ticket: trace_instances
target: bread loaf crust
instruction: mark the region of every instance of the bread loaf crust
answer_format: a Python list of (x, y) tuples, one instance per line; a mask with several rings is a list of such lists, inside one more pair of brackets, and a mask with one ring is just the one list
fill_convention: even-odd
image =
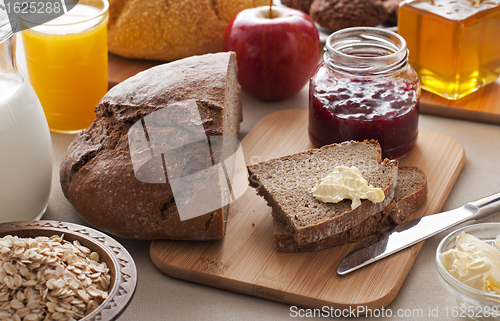
[(343, 232), (317, 241), (299, 245), (294, 238), (293, 233), (289, 233), (276, 227), (276, 221), (274, 221), (275, 226), (274, 233), (274, 244), (276, 250), (286, 252), (301, 252), (316, 251), (339, 245), (358, 241), (364, 237), (378, 233), (382, 230), (384, 226), (383, 219), (384, 217), (382, 212), (379, 212), (359, 224)]
[(229, 21), (240, 11), (247, 8), (268, 4), (269, 0), (165, 0), (161, 1), (145, 0), (109, 0), (108, 50), (113, 53), (124, 57), (133, 58), (171, 61), (191, 56), (222, 51), (224, 34)]
[[(235, 79), (227, 79), (228, 69), (234, 68), (231, 74), (235, 73), (236, 66), (234, 53), (220, 53), (193, 57), (149, 69), (127, 80), (111, 89), (96, 107), (96, 119), (87, 129), (79, 133), (68, 149), (60, 167), (60, 180), (63, 193), (83, 219), (92, 225), (111, 234), (121, 237), (139, 239), (167, 239), (212, 240), (224, 237), (227, 206), (216, 211), (184, 221), (180, 221), (169, 184), (159, 184), (143, 183), (136, 179), (132, 165), (128, 142), (128, 129), (137, 121), (155, 111), (186, 100), (195, 100), (207, 135), (226, 135), (223, 124), (228, 82), (234, 83)], [(241, 99), (234, 111), (237, 122), (241, 121)], [(234, 89), (239, 98), (240, 90), (237, 82)]]

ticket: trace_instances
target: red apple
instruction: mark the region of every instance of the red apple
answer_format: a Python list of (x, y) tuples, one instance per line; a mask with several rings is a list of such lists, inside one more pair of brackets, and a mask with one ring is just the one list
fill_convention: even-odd
[(308, 82), (319, 62), (321, 47), (317, 29), (311, 18), (303, 12), (296, 9), (272, 6), (272, 18), (270, 18), (270, 6), (264, 6), (244, 10), (237, 14), (228, 25), (224, 39), (224, 51), (235, 51), (238, 68), (238, 79), (242, 89), (251, 95), (263, 100), (281, 100), (290, 97), (296, 93)]

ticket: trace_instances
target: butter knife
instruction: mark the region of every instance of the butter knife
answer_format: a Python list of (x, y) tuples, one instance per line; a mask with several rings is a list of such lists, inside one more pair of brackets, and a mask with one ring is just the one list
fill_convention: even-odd
[(397, 225), (369, 239), (355, 247), (346, 257), (342, 259), (337, 268), (338, 274), (343, 275), (379, 260), (428, 238), (458, 224), (473, 220), (478, 220), (500, 211), (500, 192), (469, 203), (459, 208), (437, 214), (429, 215)]

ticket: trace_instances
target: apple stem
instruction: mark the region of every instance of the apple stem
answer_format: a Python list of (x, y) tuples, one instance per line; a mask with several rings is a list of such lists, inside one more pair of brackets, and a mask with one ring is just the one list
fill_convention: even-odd
[(273, 18), (272, 14), (272, 10), (273, 0), (270, 0), (269, 16), (270, 20), (271, 19)]

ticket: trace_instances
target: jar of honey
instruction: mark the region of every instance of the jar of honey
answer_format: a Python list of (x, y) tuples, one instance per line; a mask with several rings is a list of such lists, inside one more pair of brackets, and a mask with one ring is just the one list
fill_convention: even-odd
[(412, 150), (417, 141), (420, 92), (420, 86), (417, 74), (408, 64), (408, 53), (405, 40), (400, 36), (388, 30), (364, 27), (342, 29), (330, 35), (326, 42), (323, 62), (319, 66), (310, 81), (309, 94), (309, 137), (315, 147), (351, 140), (362, 141), (366, 139), (375, 139), (381, 144), (383, 157), (394, 159), (401, 158)]
[(465, 96), (494, 81), (500, 76), (500, 0), (407, 0), (402, 2), (399, 10), (398, 33), (405, 38), (410, 53), (409, 62), (419, 75), (422, 88), (450, 100), (455, 100)]

